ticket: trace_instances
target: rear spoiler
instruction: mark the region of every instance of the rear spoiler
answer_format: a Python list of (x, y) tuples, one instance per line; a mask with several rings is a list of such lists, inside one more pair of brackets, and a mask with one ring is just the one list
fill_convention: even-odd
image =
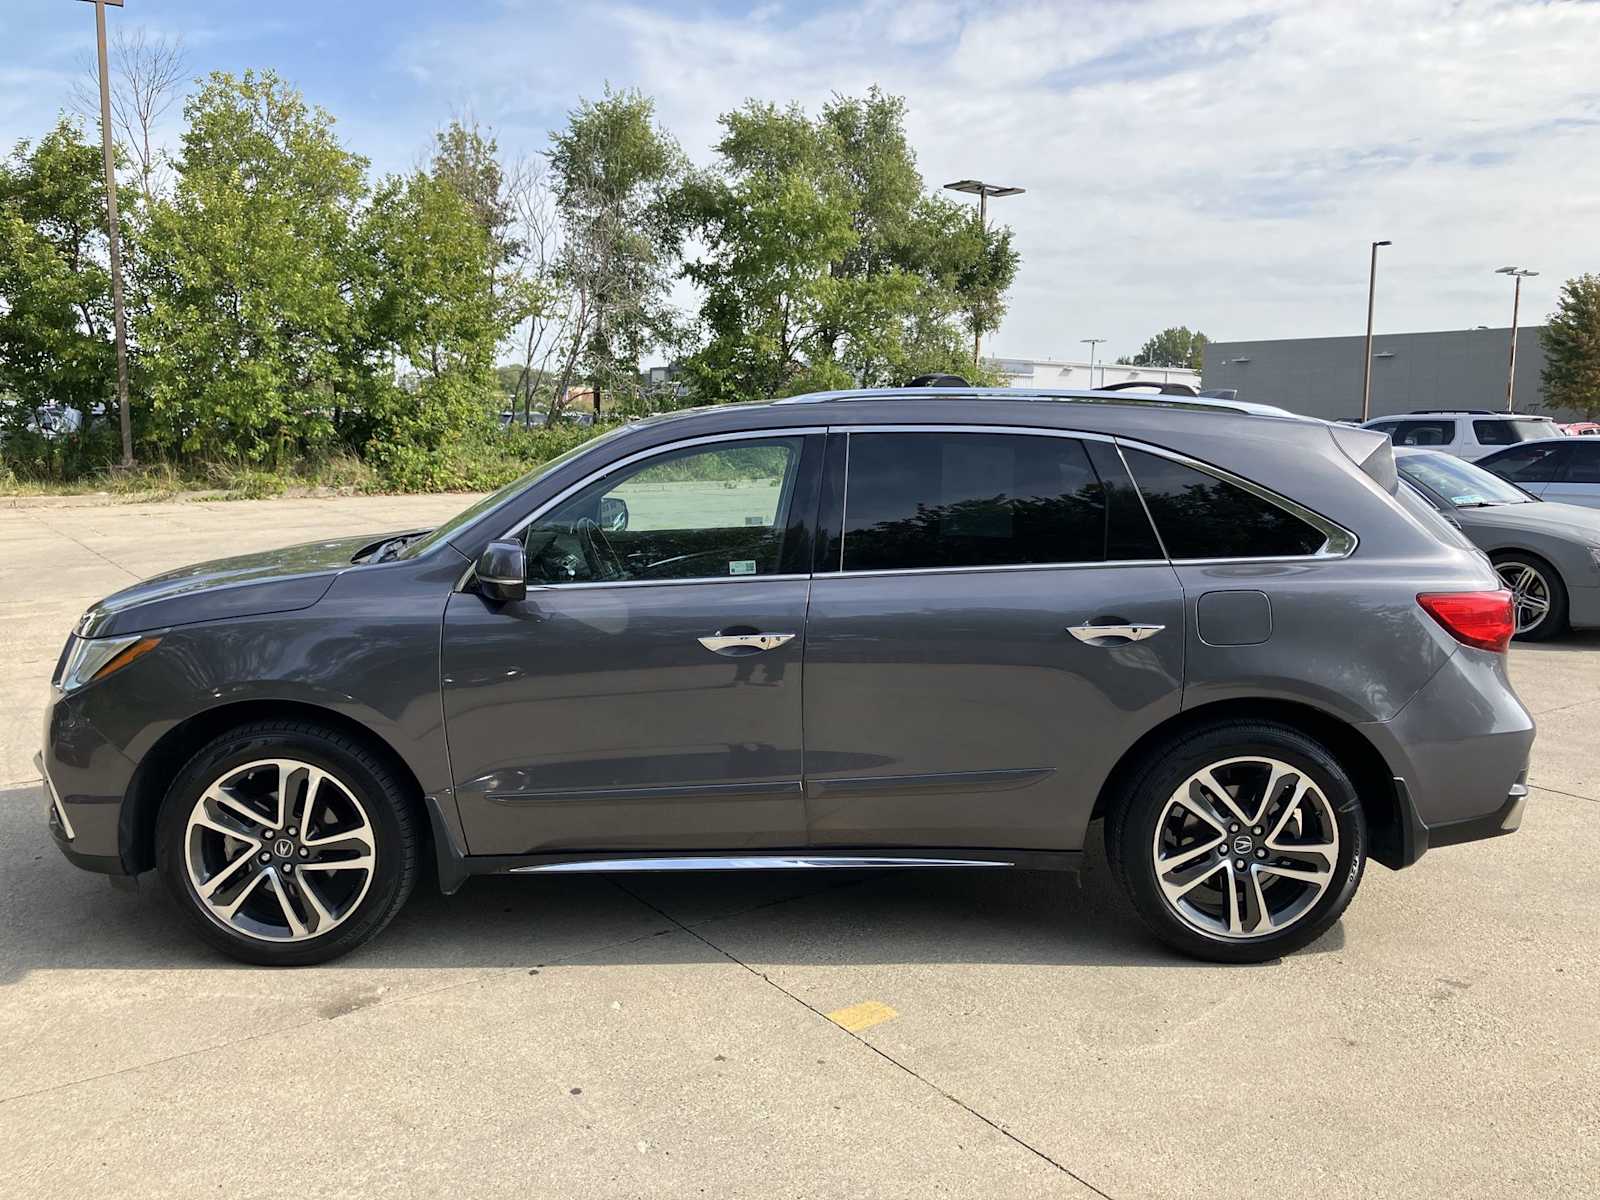
[(1341, 451), (1384, 490), (1392, 495), (1398, 492), (1398, 475), (1391, 438), (1386, 434), (1375, 430), (1329, 422), (1328, 428), (1333, 439)]

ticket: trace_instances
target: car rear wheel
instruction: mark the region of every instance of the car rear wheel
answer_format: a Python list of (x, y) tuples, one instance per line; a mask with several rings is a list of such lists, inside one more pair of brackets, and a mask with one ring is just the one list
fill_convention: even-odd
[(1323, 746), (1295, 729), (1262, 721), (1217, 725), (1183, 737), (1159, 751), (1125, 791), (1106, 825), (1108, 857), (1137, 911), (1159, 938), (1188, 955), (1217, 962), (1261, 962), (1287, 954), (1315, 940), (1337, 920), (1357, 890), (1364, 865), (1366, 832), (1361, 806), (1348, 776)]
[(1529, 641), (1545, 640), (1562, 634), (1567, 628), (1568, 597), (1562, 580), (1553, 567), (1543, 560), (1527, 554), (1508, 552), (1493, 556), (1495, 568), (1505, 586), (1512, 592), (1516, 627), (1515, 638)]
[(257, 722), (228, 732), (199, 750), (172, 783), (157, 822), (157, 870), (202, 939), (235, 958), (264, 965), (302, 965), (333, 959), (370, 939), (391, 920), (414, 886), (418, 860), (416, 825), (406, 791), (387, 764), (361, 742), (307, 722)]

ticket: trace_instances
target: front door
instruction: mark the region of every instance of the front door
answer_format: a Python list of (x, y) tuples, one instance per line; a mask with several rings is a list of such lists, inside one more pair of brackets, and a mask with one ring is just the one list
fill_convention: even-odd
[(1179, 710), (1184, 646), (1182, 591), (1164, 558), (1113, 445), (1039, 433), (971, 430), (904, 429), (850, 432), (842, 520), (826, 514), (824, 526), (838, 531), (813, 582), (805, 667), (806, 778), (809, 831), (814, 845), (1075, 849), (1102, 781), (1136, 735)]
[(476, 855), (640, 848), (716, 849), (803, 846), (801, 679), (812, 521), (821, 437), (718, 438), (662, 451), (611, 470), (554, 506), (524, 529), (531, 580), (525, 602), (496, 605), (469, 591), (452, 596), (444, 616), (443, 707), (468, 852)]

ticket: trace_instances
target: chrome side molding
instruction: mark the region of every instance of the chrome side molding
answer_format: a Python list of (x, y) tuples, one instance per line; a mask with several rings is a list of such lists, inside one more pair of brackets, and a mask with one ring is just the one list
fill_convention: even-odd
[(922, 867), (1010, 867), (1012, 863), (1004, 861), (950, 858), (915, 858), (843, 855), (790, 855), (754, 855), (611, 858), (597, 858), (513, 867), (508, 873), (592, 873), (630, 871), (670, 872), (679, 871), (800, 870), (838, 868), (868, 869)]

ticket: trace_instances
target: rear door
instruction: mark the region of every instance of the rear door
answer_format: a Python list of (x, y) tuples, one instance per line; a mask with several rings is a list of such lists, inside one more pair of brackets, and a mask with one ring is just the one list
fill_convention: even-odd
[(984, 427), (891, 427), (832, 431), (808, 626), (805, 671), (806, 805), (812, 845), (1076, 849), (1101, 782), (1138, 734), (1179, 710), (1183, 673), (1183, 597), (1111, 441), (1031, 430)]

